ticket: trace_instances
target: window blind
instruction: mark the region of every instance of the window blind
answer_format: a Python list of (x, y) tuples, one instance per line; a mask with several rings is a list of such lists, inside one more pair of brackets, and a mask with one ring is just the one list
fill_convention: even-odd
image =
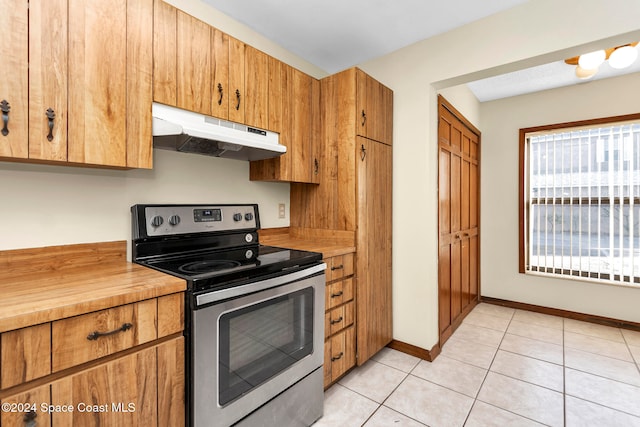
[(526, 271), (571, 276), (623, 284), (640, 285), (640, 122), (626, 122), (597, 127), (587, 127), (539, 132), (526, 135), (527, 176), (525, 204), (526, 211)]

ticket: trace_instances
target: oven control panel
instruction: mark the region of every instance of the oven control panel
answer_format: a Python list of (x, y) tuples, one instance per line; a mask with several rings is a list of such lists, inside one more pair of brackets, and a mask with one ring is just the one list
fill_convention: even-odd
[(258, 206), (254, 204), (244, 205), (149, 205), (143, 206), (137, 205), (132, 208), (139, 225), (144, 224), (144, 230), (149, 237), (206, 232), (230, 231), (259, 228)]

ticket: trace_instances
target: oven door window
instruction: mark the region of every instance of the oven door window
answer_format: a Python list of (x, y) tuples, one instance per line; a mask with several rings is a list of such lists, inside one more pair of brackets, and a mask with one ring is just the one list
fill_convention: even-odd
[(271, 299), (246, 307), (223, 314), (219, 320), (219, 359), (218, 374), (219, 405), (224, 406), (283, 371), (301, 359), (313, 352), (313, 288), (309, 287), (284, 296)]

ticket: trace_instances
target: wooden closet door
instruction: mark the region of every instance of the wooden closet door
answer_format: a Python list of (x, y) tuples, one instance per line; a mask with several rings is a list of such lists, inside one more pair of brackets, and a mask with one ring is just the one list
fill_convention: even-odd
[(445, 342), (465, 317), (477, 303), (479, 295), (479, 276), (478, 272), (479, 260), (479, 174), (479, 131), (472, 126), (443, 98), (439, 96), (439, 123), (438, 128), (439, 142), (438, 146), (439, 154), (439, 259), (438, 263), (439, 301), (439, 333), (441, 346)]

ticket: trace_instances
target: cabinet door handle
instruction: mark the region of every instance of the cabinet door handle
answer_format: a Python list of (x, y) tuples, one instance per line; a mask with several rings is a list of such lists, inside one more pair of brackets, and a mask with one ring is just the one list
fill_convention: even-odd
[(7, 136), (9, 133), (8, 125), (9, 119), (9, 113), (11, 108), (9, 104), (6, 100), (2, 100), (0, 103), (0, 110), (2, 111), (2, 115), (3, 127), (1, 131), (1, 132), (3, 136)]
[(366, 114), (364, 110), (362, 110), (361, 116), (362, 118), (361, 125), (364, 127), (366, 123)]
[(53, 136), (55, 113), (53, 109), (49, 108), (46, 111), (46, 115), (48, 119), (48, 124), (49, 132), (47, 136), (47, 141), (52, 141), (54, 137)]
[(26, 427), (35, 427), (37, 424), (36, 420), (37, 416), (37, 412), (33, 410), (29, 410), (31, 411), (26, 412), (24, 416), (23, 417), (23, 421)]
[(366, 150), (363, 144), (361, 146), (361, 160), (364, 161), (366, 157)]
[(342, 264), (338, 266), (333, 266), (331, 267), (331, 271), (339, 270), (344, 269), (344, 265)]
[(341, 316), (337, 319), (331, 320), (330, 323), (331, 325), (336, 324), (342, 322), (343, 318), (343, 316)]
[(239, 110), (241, 101), (241, 95), (239, 89), (237, 89), (235, 93), (236, 93), (237, 102), (236, 109), (237, 110)]
[(121, 327), (115, 330), (107, 332), (103, 332), (95, 331), (89, 334), (87, 337), (88, 340), (97, 340), (98, 338), (113, 335), (117, 333), (126, 331), (132, 328), (134, 326), (130, 323), (124, 323)]
[(342, 358), (344, 354), (344, 352), (340, 352), (339, 355), (331, 357), (331, 361), (333, 362), (338, 360)]
[(319, 174), (319, 163), (316, 157), (314, 160), (314, 174), (317, 175)]
[(217, 86), (219, 94), (218, 105), (221, 105), (223, 100), (223, 88), (220, 82)]
[(335, 298), (339, 297), (343, 295), (343, 291), (342, 290), (336, 293), (332, 293), (331, 295), (331, 298)]

